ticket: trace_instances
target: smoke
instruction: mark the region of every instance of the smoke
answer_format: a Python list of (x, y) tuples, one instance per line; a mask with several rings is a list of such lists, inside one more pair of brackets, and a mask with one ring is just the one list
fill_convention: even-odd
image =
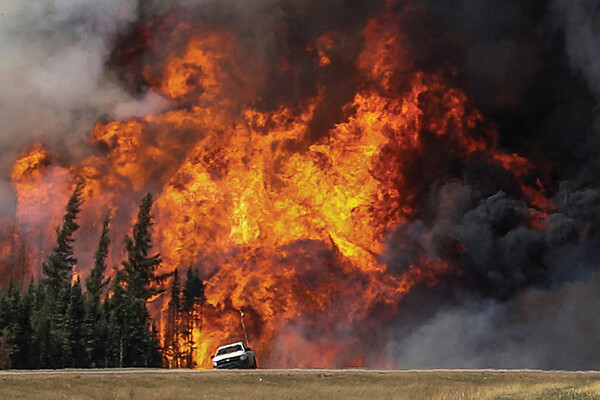
[(396, 367), (407, 368), (524, 368), (547, 369), (595, 369), (600, 356), (599, 341), (595, 328), (600, 322), (600, 302), (597, 295), (600, 285), (599, 275), (594, 275), (592, 279), (569, 283), (557, 290), (529, 290), (514, 300), (503, 303), (493, 301), (465, 300), (459, 305), (443, 306), (429, 319), (412, 325), (412, 330), (400, 339), (388, 342), (387, 351), (396, 361)]
[(565, 32), (566, 40), (566, 52), (570, 60), (571, 67), (582, 72), (595, 94), (600, 96), (600, 50), (597, 45), (600, 35), (600, 4), (594, 1), (586, 0), (569, 1), (563, 0), (556, 0), (555, 5), (557, 17)]
[(593, 77), (597, 53), (595, 37), (598, 17), (584, 1), (512, 0), (502, 2), (466, 0), (452, 0), (444, 2), (423, 0), (424, 11), (415, 11), (407, 17), (405, 23), (410, 29), (405, 43), (417, 58), (415, 68), (429, 70), (450, 66), (455, 67), (458, 75), (455, 80), (458, 85), (466, 87), (478, 107), (488, 119), (498, 123), (501, 145), (528, 158), (550, 178), (558, 181), (580, 179), (582, 169), (597, 157), (590, 149), (595, 137), (597, 79)]
[[(389, 235), (383, 260), (393, 274), (401, 275), (422, 259), (445, 259), (451, 266), (436, 289), (421, 288), (408, 296), (403, 313), (389, 330), (388, 350), (402, 367), (496, 367), (591, 368), (599, 358), (592, 333), (599, 305), (595, 293), (600, 282), (596, 274), (600, 260), (600, 120), (597, 112), (600, 81), (600, 8), (593, 0), (452, 0), (446, 1), (422, 0), (413, 8), (398, 0), (407, 34), (403, 43), (413, 59), (407, 68), (444, 74), (452, 85), (464, 89), (499, 132), (499, 146), (529, 159), (536, 168), (522, 180), (534, 186), (538, 178), (546, 196), (554, 200), (555, 209), (545, 215), (527, 199), (513, 175), (478, 152), (461, 165), (442, 139), (433, 138), (415, 159), (406, 161), (407, 188), (415, 196), (418, 208), (415, 220), (403, 223)], [(172, 2), (124, 0), (30, 1), (6, 0), (0, 6), (0, 154), (0, 217), (14, 215), (14, 195), (8, 181), (9, 170), (25, 145), (38, 140), (56, 152), (66, 164), (98, 152), (85, 139), (100, 116), (121, 119), (162, 112), (173, 104), (147, 86), (141, 70), (186, 45), (170, 38), (175, 24), (188, 21), (192, 29), (227, 27), (240, 39), (237, 61), (253, 79), (228, 82), (236, 96), (248, 89), (260, 101), (255, 108), (271, 110), (281, 106), (301, 106), (325, 87), (305, 142), (288, 144), (294, 151), (315, 142), (346, 117), (343, 111), (360, 86), (355, 63), (364, 41), (360, 34), (369, 19), (381, 6), (383, 1), (284, 1), (184, 0)], [(329, 52), (331, 66), (325, 70), (316, 66), (315, 40), (330, 31), (338, 36)], [(169, 15), (176, 21), (153, 26), (153, 44), (140, 43), (132, 53), (130, 47), (138, 38), (136, 28), (159, 16)], [(281, 349), (290, 338), (306, 341), (308, 328), (299, 324), (280, 334)], [(198, 139), (185, 130), (174, 141), (175, 145)], [(328, 246), (308, 266), (327, 260)], [(425, 305), (414, 301), (425, 292), (434, 297)], [(157, 180), (172, 172), (153, 160), (155, 168), (166, 171)], [(173, 151), (177, 158), (184, 158), (185, 150)], [(291, 69), (280, 68), (283, 62), (295, 66)], [(423, 96), (420, 106), (426, 108), (427, 98)]]
[(385, 262), (393, 272), (400, 273), (421, 257), (441, 257), (456, 265), (457, 275), (448, 274), (437, 288), (421, 288), (410, 294), (405, 303), (411, 310), (402, 313), (389, 332), (391, 338), (387, 348), (399, 367), (540, 368), (588, 369), (596, 367), (599, 357), (593, 326), (597, 324), (600, 253), (599, 215), (600, 207), (598, 148), (600, 141), (597, 109), (600, 90), (600, 10), (595, 1), (508, 1), (504, 2), (457, 0), (442, 3), (425, 0), (419, 12), (421, 25), (410, 25), (407, 46), (417, 50), (417, 68), (437, 68), (447, 62), (458, 67), (457, 85), (464, 84), (486, 116), (498, 124), (499, 141), (502, 146), (531, 160), (537, 169), (529, 179), (542, 181), (556, 208), (541, 218), (537, 206), (527, 203), (509, 178), (487, 160), (471, 158), (453, 183), (428, 185), (428, 197), (417, 220), (403, 225), (390, 237)]
[[(311, 54), (307, 55), (302, 46), (328, 30), (339, 28), (348, 39), (337, 63), (348, 63), (358, 50), (357, 39), (360, 27), (348, 21), (366, 21), (369, 13), (378, 9), (379, 2), (358, 2), (350, 7), (344, 1), (326, 2), (313, 1), (300, 3), (274, 0), (247, 3), (215, 1), (181, 1), (166, 5), (162, 2), (139, 2), (135, 0), (114, 0), (99, 2), (88, 0), (47, 2), (36, 0), (29, 2), (7, 0), (1, 5), (0, 46), (2, 57), (0, 64), (0, 119), (4, 122), (0, 137), (0, 151), (3, 155), (0, 165), (0, 175), (6, 179), (12, 165), (24, 146), (37, 140), (59, 151), (63, 159), (79, 159), (92, 151), (83, 141), (100, 115), (120, 119), (159, 112), (168, 106), (167, 101), (146, 87), (142, 92), (132, 92), (107, 64), (113, 55), (116, 37), (126, 37), (136, 23), (178, 10), (177, 18), (183, 20), (191, 13), (211, 26), (226, 26), (236, 31), (242, 39), (248, 68), (255, 68), (257, 80), (269, 78), (280, 81), (275, 84), (264, 84), (259, 95), (276, 105), (284, 96), (289, 104), (315, 91), (319, 77), (314, 69)], [(328, 107), (322, 114), (339, 113), (332, 121), (315, 121), (315, 135), (322, 135), (326, 129), (341, 118), (341, 108), (349, 99), (350, 90), (341, 88), (354, 85), (350, 76), (340, 77), (333, 74), (325, 79), (337, 82), (323, 107)], [(276, 61), (282, 56), (288, 56), (293, 64), (306, 66), (298, 74), (298, 81), (290, 87), (289, 78), (275, 72)], [(158, 41), (154, 53), (169, 51)], [(340, 97), (340, 91), (347, 94)]]
[(24, 146), (34, 141), (39, 141), (60, 152), (65, 159), (82, 157), (91, 150), (84, 145), (84, 140), (99, 116), (104, 114), (119, 118), (156, 111), (165, 105), (152, 94), (135, 99), (125, 91), (113, 74), (106, 70), (105, 63), (110, 53), (113, 36), (137, 18), (137, 2), (130, 0), (114, 0), (99, 2), (87, 0), (49, 2), (37, 0), (30, 1), (6, 0), (0, 7), (0, 51), (2, 55), (0, 63), (0, 118), (2, 125), (0, 136), (0, 176), (6, 179), (12, 165)]

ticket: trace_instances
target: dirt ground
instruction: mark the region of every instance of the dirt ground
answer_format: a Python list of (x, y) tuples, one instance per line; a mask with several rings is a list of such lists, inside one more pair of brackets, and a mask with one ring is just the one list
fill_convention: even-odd
[(149, 399), (314, 399), (337, 400), (366, 399), (370, 400), (389, 399), (445, 399), (506, 400), (510, 399), (541, 400), (583, 400), (600, 399), (600, 372), (553, 372), (529, 371), (461, 370), (398, 371), (353, 370), (270, 370), (234, 371), (145, 370), (132, 369), (126, 370), (0, 371), (0, 399), (138, 399), (142, 400)]

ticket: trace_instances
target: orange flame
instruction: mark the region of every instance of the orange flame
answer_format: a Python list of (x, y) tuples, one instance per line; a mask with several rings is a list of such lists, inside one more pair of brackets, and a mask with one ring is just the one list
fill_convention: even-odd
[[(345, 118), (319, 140), (309, 143), (310, 122), (324, 100), (323, 89), (293, 108), (284, 106), (270, 112), (254, 106), (259, 101), (237, 55), (235, 35), (222, 31), (201, 31), (182, 24), (173, 31), (174, 37), (194, 33), (164, 64), (143, 70), (148, 83), (172, 99), (179, 106), (162, 114), (121, 121), (99, 122), (94, 128), (89, 142), (107, 149), (106, 157), (94, 156), (68, 168), (56, 167), (41, 144), (33, 144), (14, 165), (12, 177), (18, 194), (17, 220), (26, 226), (45, 228), (58, 220), (76, 175), (87, 181), (82, 226), (100, 214), (102, 204), (118, 208), (121, 195), (151, 189), (158, 190), (154, 239), (162, 255), (164, 271), (198, 265), (206, 281), (206, 303), (195, 311), (201, 321), (194, 329), (194, 362), (201, 368), (210, 367), (210, 355), (223, 343), (243, 339), (238, 310), (243, 309), (249, 337), (263, 367), (315, 367), (360, 366), (368, 364), (368, 324), (392, 319), (405, 295), (417, 284), (433, 285), (452, 268), (445, 260), (422, 257), (400, 276), (389, 273), (379, 257), (385, 249), (386, 235), (398, 224), (414, 217), (418, 194), (409, 189), (412, 178), (405, 173), (405, 165), (424, 149), (423, 131), (445, 140), (459, 158), (465, 159), (474, 152), (485, 152), (519, 179), (531, 166), (519, 156), (502, 152), (496, 145), (496, 133), (482, 126), (484, 117), (470, 105), (466, 94), (444, 82), (441, 76), (412, 71), (410, 56), (401, 45), (403, 35), (392, 12), (385, 10), (371, 20), (362, 33), (364, 45), (355, 65), (364, 83), (356, 90), (353, 101), (344, 108)], [(306, 46), (320, 68), (330, 67), (337, 32), (331, 32)], [(522, 185), (522, 190), (543, 213), (549, 207), (540, 187)], [(163, 324), (163, 336), (169, 334), (167, 295), (155, 300), (163, 303), (156, 317)], [(345, 350), (350, 346), (364, 352), (349, 356)], [(130, 222), (134, 211), (127, 209), (125, 218), (124, 227)], [(33, 238), (48, 235), (44, 232), (28, 232)], [(398, 92), (398, 80), (409, 89)], [(283, 60), (282, 67), (292, 68)]]

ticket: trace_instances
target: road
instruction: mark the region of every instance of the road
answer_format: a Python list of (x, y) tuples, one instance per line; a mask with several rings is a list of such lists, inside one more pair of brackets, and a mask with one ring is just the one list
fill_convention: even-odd
[(557, 370), (513, 369), (405, 369), (401, 370), (356, 368), (344, 369), (269, 369), (247, 370), (201, 370), (179, 369), (145, 368), (107, 368), (105, 369), (89, 369), (25, 370), (0, 370), (0, 376), (15, 376), (22, 375), (26, 376), (45, 375), (127, 375), (135, 374), (142, 375), (152, 374), (167, 375), (225, 374), (260, 375), (265, 374), (269, 375), (320, 374), (343, 374), (347, 373), (370, 374), (408, 374), (421, 373), (444, 374), (464, 374), (483, 373), (506, 374), (540, 374), (591, 375), (600, 375), (600, 371), (595, 370), (579, 371)]

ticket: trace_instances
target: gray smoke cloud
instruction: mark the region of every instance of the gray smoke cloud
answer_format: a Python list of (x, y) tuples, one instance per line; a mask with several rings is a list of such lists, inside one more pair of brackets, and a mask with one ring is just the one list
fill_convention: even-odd
[(553, 4), (554, 21), (564, 33), (565, 41), (565, 50), (571, 70), (582, 75), (587, 83), (589, 89), (594, 95), (595, 109), (587, 115), (580, 115), (581, 119), (589, 120), (585, 138), (579, 142), (575, 150), (577, 158), (585, 160), (578, 173), (571, 181), (578, 187), (598, 187), (597, 177), (600, 172), (600, 152), (598, 151), (600, 143), (600, 115), (598, 111), (600, 96), (600, 49), (598, 45), (600, 38), (600, 6), (597, 1), (583, 0), (568, 1), (562, 0), (555, 0)]
[(523, 368), (546, 369), (596, 369), (600, 358), (600, 338), (596, 333), (596, 328), (600, 322), (600, 300), (597, 295), (600, 288), (600, 276), (594, 275), (593, 279), (569, 283), (556, 290), (529, 290), (510, 302), (502, 303), (491, 301), (466, 301), (460, 305), (441, 307), (430, 319), (414, 325), (412, 330), (401, 339), (389, 341), (386, 351), (393, 355), (399, 368)]
[(88, 150), (83, 144), (83, 139), (100, 115), (106, 114), (119, 118), (150, 112), (164, 106), (164, 101), (153, 92), (140, 99), (131, 97), (104, 66), (111, 50), (111, 39), (129, 23), (137, 18), (137, 2), (132, 0), (110, 0), (101, 2), (89, 0), (47, 2), (39, 0), (26, 1), (6, 0), (0, 6), (0, 119), (2, 126), (0, 133), (0, 175), (5, 179), (17, 156), (28, 143), (38, 140), (59, 151), (65, 157), (78, 157)]
[[(390, 251), (384, 259), (393, 273), (401, 273), (421, 257), (440, 257), (458, 265), (459, 276), (453, 268), (435, 288), (417, 288), (409, 296), (397, 321), (390, 329), (386, 351), (401, 368), (509, 368), (584, 369), (597, 368), (600, 352), (593, 350), (599, 340), (593, 332), (598, 323), (600, 276), (598, 272), (600, 240), (596, 231), (600, 213), (600, 192), (596, 189), (573, 190), (565, 183), (556, 200), (559, 210), (547, 217), (543, 229), (530, 227), (527, 205), (501, 191), (486, 198), (465, 184), (453, 183), (442, 187), (432, 203), (440, 205), (430, 223), (418, 220), (400, 227), (388, 243)], [(457, 243), (461, 249), (457, 258), (448, 257), (446, 243)]]
[(596, 95), (600, 95), (600, 48), (598, 44), (600, 40), (600, 5), (597, 1), (591, 0), (556, 0), (554, 5), (556, 10), (556, 17), (559, 23), (564, 28), (566, 39), (566, 51), (571, 63), (572, 67), (577, 70), (581, 70)]
[[(408, 309), (391, 329), (387, 350), (402, 368), (438, 367), (578, 369), (597, 368), (600, 357), (597, 338), (594, 334), (599, 308), (600, 224), (599, 157), (600, 133), (597, 108), (600, 89), (600, 7), (596, 1), (536, 0), (499, 2), (462, 0), (439, 2), (424, 0), (430, 17), (425, 28), (411, 27), (408, 44), (421, 47), (419, 66), (438, 65), (448, 58), (462, 72), (469, 91), (487, 116), (497, 122), (503, 147), (552, 167), (546, 172), (547, 195), (553, 198), (556, 209), (539, 224), (533, 224), (530, 206), (493, 166), (468, 161), (463, 179), (456, 177), (457, 182), (430, 188), (428, 206), (423, 208), (419, 220), (401, 226), (389, 242), (390, 253), (384, 259), (394, 273), (401, 273), (420, 256), (439, 257), (451, 261), (461, 273), (459, 277), (446, 276), (438, 288), (418, 288), (407, 300)], [(421, 42), (422, 33), (433, 26), (439, 34), (429, 44)]]
[[(469, 93), (488, 118), (499, 125), (501, 145), (536, 162), (553, 164), (549, 193), (554, 196), (559, 210), (547, 218), (548, 226), (538, 229), (531, 227), (528, 205), (521, 199), (507, 176), (480, 160), (472, 160), (449, 182), (428, 180), (418, 220), (402, 225), (389, 239), (390, 250), (383, 259), (393, 273), (402, 274), (418, 256), (447, 258), (464, 273), (457, 278), (451, 273), (440, 286), (455, 291), (450, 304), (420, 318), (410, 317), (414, 324), (409, 330), (393, 327), (388, 348), (402, 367), (496, 367), (589, 368), (600, 359), (590, 326), (597, 326), (599, 278), (583, 281), (600, 263), (600, 186), (599, 127), (596, 108), (600, 89), (600, 10), (596, 0), (452, 0), (446, 1), (422, 0), (430, 19), (408, 18), (405, 45), (416, 56), (415, 68), (435, 69), (446, 65), (455, 66)], [(305, 1), (263, 0), (254, 2), (199, 0), (172, 2), (124, 0), (56, 0), (4, 0), (0, 5), (0, 217), (12, 213), (15, 198), (7, 178), (16, 157), (28, 143), (37, 139), (72, 160), (93, 152), (84, 139), (100, 115), (121, 118), (159, 112), (170, 105), (163, 97), (147, 88), (134, 95), (108, 65), (117, 36), (126, 34), (135, 22), (182, 7), (209, 25), (231, 27), (242, 41), (249, 68), (264, 67), (260, 74), (269, 77), (258, 95), (275, 103), (296, 103), (322, 84), (329, 90), (313, 124), (311, 137), (315, 140), (343, 117), (341, 110), (359, 85), (354, 80), (353, 63), (361, 44), (359, 34), (370, 14), (379, 8), (381, 1)], [(313, 56), (305, 51), (306, 43), (333, 29), (342, 36), (344, 45), (334, 51), (334, 72), (325, 77), (315, 72)], [(284, 56), (300, 70), (293, 80), (277, 71), (276, 64)], [(156, 57), (161, 48), (148, 52)]]
[[(142, 94), (131, 94), (108, 64), (118, 37), (126, 35), (134, 24), (175, 11), (181, 20), (193, 16), (209, 26), (226, 26), (238, 33), (249, 61), (247, 66), (258, 65), (262, 69), (260, 75), (269, 76), (273, 71), (263, 71), (275, 65), (281, 55), (302, 58), (290, 61), (312, 65), (312, 56), (303, 56), (306, 43), (330, 29), (349, 29), (352, 36), (358, 36), (358, 31), (346, 23), (351, 20), (366, 21), (366, 11), (377, 10), (379, 2), (356, 1), (350, 8), (341, 0), (331, 2), (266, 0), (244, 4), (236, 1), (184, 0), (168, 3), (156, 1), (120, 0), (97, 1), (87, 0), (46, 2), (41, 0), (26, 1), (6, 0), (0, 6), (0, 117), (3, 126), (0, 132), (0, 177), (5, 179), (17, 156), (26, 144), (38, 140), (58, 150), (64, 158), (79, 158), (92, 151), (82, 141), (100, 115), (118, 119), (158, 112), (169, 106), (165, 99), (146, 87)], [(314, 91), (317, 81), (309, 67), (300, 75), (299, 90)], [(159, 48), (149, 49), (154, 57), (172, 49), (162, 49), (161, 38), (156, 38)], [(265, 84), (264, 91), (272, 91), (277, 85)], [(264, 97), (273, 97), (274, 93), (263, 93)], [(343, 78), (337, 87), (346, 85)]]

